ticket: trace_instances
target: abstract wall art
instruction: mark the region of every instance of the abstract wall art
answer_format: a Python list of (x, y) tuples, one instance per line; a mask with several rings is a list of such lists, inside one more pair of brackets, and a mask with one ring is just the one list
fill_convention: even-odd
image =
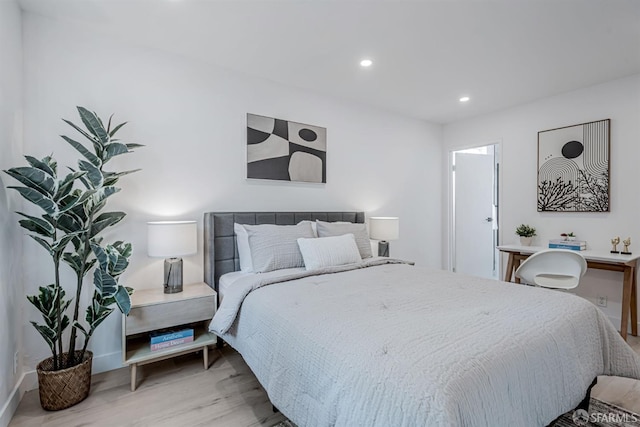
[(247, 178), (320, 183), (326, 183), (326, 128), (252, 114), (247, 114)]
[(538, 161), (537, 204), (539, 212), (608, 212), (610, 208), (610, 119), (597, 121), (538, 132)]

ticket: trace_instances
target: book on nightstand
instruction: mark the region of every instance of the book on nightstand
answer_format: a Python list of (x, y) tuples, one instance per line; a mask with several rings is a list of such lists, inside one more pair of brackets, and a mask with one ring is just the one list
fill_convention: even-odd
[[(155, 331), (150, 334), (150, 343), (152, 346), (158, 344), (170, 343), (176, 341), (187, 339), (191, 339), (193, 342), (194, 334), (194, 328), (186, 328), (179, 330), (167, 330)], [(178, 345), (183, 342), (174, 344), (174, 345)]]
[(155, 351), (181, 345), (187, 343), (194, 342), (194, 336), (192, 335), (190, 336), (176, 339), (157, 343), (155, 344), (151, 344), (150, 351)]
[(583, 241), (573, 240), (573, 241), (558, 239), (551, 239), (549, 243), (548, 247), (555, 249), (565, 249), (578, 251), (582, 251), (586, 250), (587, 245), (587, 241)]

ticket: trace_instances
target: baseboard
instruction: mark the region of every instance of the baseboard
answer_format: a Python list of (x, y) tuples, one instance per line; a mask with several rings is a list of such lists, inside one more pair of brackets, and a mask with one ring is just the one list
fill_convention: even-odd
[(122, 368), (123, 366), (122, 351), (106, 354), (101, 355), (97, 357), (94, 357), (92, 369), (92, 374), (97, 374), (103, 372), (109, 371)]
[(20, 377), (16, 384), (14, 388), (0, 410), (0, 427), (7, 427), (14, 415), (23, 396), (26, 391), (24, 386), (24, 382), (25, 374), (23, 373)]
[[(122, 358), (122, 352), (115, 352), (94, 357), (92, 365), (92, 375), (112, 370), (118, 369), (123, 367)], [(38, 388), (37, 374), (35, 370), (24, 372), (24, 379), (23, 381), (26, 391), (34, 390)]]

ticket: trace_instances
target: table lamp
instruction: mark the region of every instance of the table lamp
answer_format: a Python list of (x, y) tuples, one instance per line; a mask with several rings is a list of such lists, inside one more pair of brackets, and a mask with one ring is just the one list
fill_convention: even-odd
[(397, 240), (399, 237), (399, 217), (371, 217), (369, 220), (369, 229), (370, 239), (379, 240), (378, 247), (378, 255), (389, 257), (389, 240)]
[(164, 266), (164, 293), (168, 294), (182, 292), (183, 288), (183, 261), (181, 256), (190, 255), (197, 253), (197, 226), (196, 221), (156, 221), (152, 222), (148, 222), (148, 255), (151, 257), (165, 257)]

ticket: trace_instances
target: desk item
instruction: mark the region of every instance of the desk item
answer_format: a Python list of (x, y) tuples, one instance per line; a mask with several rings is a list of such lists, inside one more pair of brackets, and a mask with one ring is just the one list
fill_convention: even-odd
[(619, 236), (617, 237), (612, 239), (611, 241), (612, 245), (612, 249), (610, 252), (614, 254), (618, 254), (620, 252), (617, 250), (617, 246), (620, 242), (620, 238)]
[(580, 251), (586, 250), (587, 246), (587, 241), (568, 240), (556, 239), (550, 239), (548, 247), (552, 249), (566, 249)]
[(524, 246), (530, 246), (533, 238), (536, 234), (536, 229), (526, 224), (521, 224), (516, 228), (515, 233), (519, 236), (520, 240), (520, 244)]
[(627, 239), (623, 240), (623, 243), (624, 247), (622, 252), (621, 253), (625, 255), (629, 255), (633, 254), (629, 251), (629, 247), (631, 243), (631, 239), (629, 236)]
[[(621, 318), (620, 334), (626, 341), (629, 319), (631, 322), (631, 334), (637, 336), (638, 325), (637, 308), (638, 304), (637, 293), (637, 281), (636, 274), (637, 262), (640, 257), (640, 255), (632, 255), (612, 254), (605, 251), (586, 250), (579, 253), (587, 260), (587, 268), (623, 272), (623, 278)], [(512, 245), (502, 245), (497, 247), (497, 249), (509, 255), (504, 281), (508, 282), (512, 281), (514, 274), (520, 263), (532, 254), (547, 249), (543, 247)], [(520, 284), (520, 279), (516, 276), (513, 281)]]

